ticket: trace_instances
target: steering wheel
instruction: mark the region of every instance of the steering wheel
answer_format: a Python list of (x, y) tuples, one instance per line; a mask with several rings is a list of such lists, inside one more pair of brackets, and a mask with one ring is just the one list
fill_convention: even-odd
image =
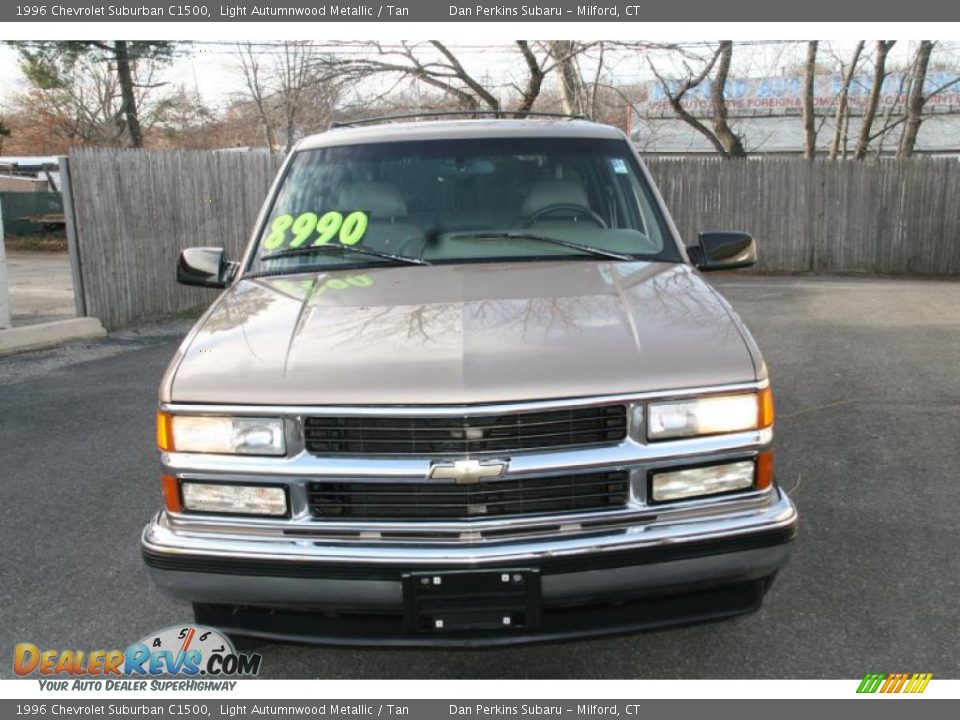
[(523, 227), (529, 228), (544, 216), (558, 212), (563, 211), (578, 213), (583, 214), (602, 228), (607, 229), (607, 224), (603, 218), (591, 208), (575, 203), (554, 203), (537, 210), (529, 219)]

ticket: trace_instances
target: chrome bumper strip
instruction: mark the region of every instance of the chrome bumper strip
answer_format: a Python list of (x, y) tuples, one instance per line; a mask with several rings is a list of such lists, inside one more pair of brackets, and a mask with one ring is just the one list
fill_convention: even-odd
[(655, 518), (608, 533), (560, 534), (541, 539), (513, 539), (503, 543), (477, 543), (438, 544), (387, 542), (343, 542), (285, 535), (244, 535), (228, 536), (188, 531), (183, 525), (179, 527), (161, 512), (145, 528), (142, 535), (143, 550), (154, 555), (168, 554), (201, 557), (334, 564), (396, 565), (461, 567), (536, 562), (544, 559), (602, 555), (608, 553), (635, 550), (677, 543), (700, 543), (795, 527), (797, 517), (795, 507), (786, 495), (777, 489), (769, 495), (769, 502), (751, 511), (685, 518)]

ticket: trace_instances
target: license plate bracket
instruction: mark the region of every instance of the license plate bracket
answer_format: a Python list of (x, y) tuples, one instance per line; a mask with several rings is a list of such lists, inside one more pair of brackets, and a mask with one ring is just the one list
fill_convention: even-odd
[(496, 569), (498, 570), (425, 572), (405, 574), (402, 579), (405, 611), (405, 627), (407, 632), (440, 635), (463, 633), (484, 633), (489, 632), (510, 633), (537, 629), (540, 625), (541, 605), (541, 581), (539, 571), (528, 569)]

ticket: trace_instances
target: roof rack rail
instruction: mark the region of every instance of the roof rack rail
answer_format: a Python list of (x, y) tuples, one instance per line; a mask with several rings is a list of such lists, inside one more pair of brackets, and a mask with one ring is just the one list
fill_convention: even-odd
[(572, 114), (530, 111), (490, 110), (450, 110), (448, 111), (429, 111), (401, 114), (379, 116), (349, 121), (331, 121), (329, 128), (333, 129), (360, 125), (364, 125), (403, 119), (426, 118), (434, 118), (452, 116), (493, 116), (497, 118), (514, 118), (541, 117), (583, 120), (589, 120), (588, 116), (581, 114)]

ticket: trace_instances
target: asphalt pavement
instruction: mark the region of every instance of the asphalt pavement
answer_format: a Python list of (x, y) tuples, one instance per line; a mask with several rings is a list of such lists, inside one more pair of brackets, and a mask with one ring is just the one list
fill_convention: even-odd
[[(730, 277), (717, 283), (754, 332), (771, 370), (779, 413), (776, 434), (778, 479), (799, 506), (802, 527), (791, 558), (757, 613), (731, 621), (608, 639), (493, 650), (354, 650), (262, 644), (262, 676), (277, 678), (852, 678), (871, 672), (932, 672), (937, 677), (959, 677), (960, 597), (960, 313), (960, 282)], [(153, 418), (159, 377), (187, 326), (180, 324), (117, 334), (103, 341), (0, 359), (0, 676), (11, 677), (13, 645), (27, 640), (45, 648), (105, 649), (123, 647), (152, 631), (190, 620), (190, 607), (162, 596), (149, 582), (137, 545), (141, 527), (161, 503)]]
[(13, 326), (18, 327), (75, 317), (75, 303), (69, 255), (64, 252), (7, 251), (9, 291)]

